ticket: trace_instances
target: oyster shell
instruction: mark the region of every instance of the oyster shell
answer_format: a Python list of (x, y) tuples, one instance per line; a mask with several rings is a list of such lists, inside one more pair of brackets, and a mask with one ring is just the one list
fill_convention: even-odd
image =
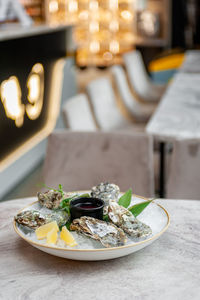
[[(49, 191), (42, 193), (43, 192), (38, 192), (37, 195), (39, 202), (42, 206), (44, 206), (49, 209), (56, 209), (58, 208), (60, 203), (63, 199), (62, 194), (60, 192), (52, 190), (49, 190)], [(71, 193), (67, 193), (69, 194), (65, 194), (65, 198), (66, 198), (71, 196)]]
[(91, 189), (91, 196), (96, 198), (100, 198), (100, 199), (104, 200), (105, 204), (106, 205), (108, 206), (110, 201), (117, 201), (120, 191), (119, 187), (117, 185), (108, 183), (100, 183), (99, 185), (95, 186)]
[(126, 237), (125, 234), (122, 229), (118, 228), (114, 224), (105, 222), (91, 217), (85, 216), (82, 217), (78, 219), (74, 219), (71, 225), (70, 224), (70, 229), (76, 231), (101, 242), (103, 246), (108, 247), (115, 247), (124, 245), (126, 241)]
[(48, 214), (43, 214), (36, 210), (28, 210), (20, 213), (15, 216), (15, 221), (19, 224), (26, 226), (32, 229), (35, 229), (43, 225), (52, 221), (56, 221), (58, 225), (59, 226), (63, 225), (69, 220), (69, 216), (66, 212), (61, 210)]
[(137, 238), (145, 238), (151, 234), (152, 234), (152, 232), (151, 228), (134, 217), (130, 211), (122, 206), (121, 206), (114, 202), (110, 202), (110, 204), (108, 208), (108, 214), (109, 218), (114, 224), (123, 229), (126, 233), (132, 237)]

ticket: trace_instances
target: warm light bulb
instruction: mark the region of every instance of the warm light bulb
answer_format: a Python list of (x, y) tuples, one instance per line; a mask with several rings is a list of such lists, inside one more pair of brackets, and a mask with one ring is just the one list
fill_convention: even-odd
[(112, 53), (108, 52), (105, 52), (103, 55), (103, 59), (107, 61), (111, 61), (113, 58), (113, 57)]
[(132, 20), (133, 18), (133, 16), (131, 12), (127, 10), (123, 10), (121, 13), (122, 18), (128, 21)]
[(79, 19), (84, 21), (88, 20), (89, 14), (87, 10), (84, 10), (80, 12), (79, 15)]
[(91, 21), (89, 25), (89, 31), (92, 33), (98, 32), (99, 30), (99, 23), (96, 21)]
[(77, 12), (78, 8), (78, 2), (74, 0), (70, 0), (72, 1), (69, 1), (68, 6), (68, 11), (72, 13), (73, 13)]
[(109, 50), (113, 53), (115, 54), (119, 52), (119, 42), (115, 40), (112, 40), (109, 45)]
[(109, 0), (109, 8), (112, 10), (117, 10), (118, 8), (118, 0)]
[(49, 12), (52, 13), (56, 13), (58, 11), (59, 7), (58, 2), (55, 0), (51, 1), (49, 3)]
[(90, 52), (94, 53), (98, 53), (100, 49), (100, 45), (98, 41), (93, 41), (90, 43), (89, 50), (90, 48)]
[(89, 9), (94, 11), (98, 10), (99, 5), (98, 2), (99, 1), (89, 1)]
[(110, 23), (109, 27), (111, 31), (115, 32), (119, 30), (119, 24), (117, 20), (112, 20)]

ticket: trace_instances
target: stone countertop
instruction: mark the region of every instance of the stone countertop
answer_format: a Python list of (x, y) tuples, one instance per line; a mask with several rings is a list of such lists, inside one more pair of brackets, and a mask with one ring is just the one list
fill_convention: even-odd
[(151, 245), (131, 255), (108, 261), (89, 262), (73, 261), (49, 255), (33, 247), (16, 235), (12, 226), (13, 217), (17, 211), (32, 202), (30, 198), (0, 202), (0, 247), (1, 251), (0, 260), (0, 300), (18, 299), (22, 300), (33, 299), (72, 299), (80, 300), (99, 299), (120, 300), (127, 299), (156, 300), (154, 299), (198, 300), (200, 293), (200, 238), (200, 224), (199, 220), (200, 212), (200, 202), (193, 200), (156, 200), (168, 210), (171, 217), (171, 223), (169, 229), (156, 241)]
[(200, 107), (200, 74), (177, 73), (165, 93), (155, 112), (150, 120), (147, 125), (146, 131), (162, 141), (173, 141), (173, 139), (200, 139), (200, 113), (199, 115)]
[(8, 40), (22, 38), (37, 35), (45, 34), (55, 32), (61, 30), (67, 29), (72, 27), (73, 26), (69, 24), (63, 25), (52, 25), (52, 26), (44, 24), (40, 25), (35, 25), (28, 27), (24, 27), (20, 25), (16, 24), (11, 24), (9, 25), (1, 25), (0, 28), (0, 42), (3, 41)]
[(183, 63), (179, 70), (180, 72), (193, 73), (200, 73), (200, 50), (188, 50), (185, 55), (185, 58)]

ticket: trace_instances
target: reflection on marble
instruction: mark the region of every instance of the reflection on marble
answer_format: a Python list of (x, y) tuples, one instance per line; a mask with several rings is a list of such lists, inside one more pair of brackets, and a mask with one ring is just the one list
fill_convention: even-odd
[(164, 140), (183, 139), (200, 139), (200, 74), (191, 74), (179, 73), (175, 75), (172, 83), (169, 87), (156, 110), (156, 111), (146, 127), (146, 131), (161, 140), (166, 141)]
[(128, 300), (132, 299), (143, 300), (155, 300), (159, 299), (166, 300), (172, 299), (177, 300), (198, 300), (200, 293), (200, 277), (199, 273), (200, 267), (200, 244), (199, 240), (200, 224), (199, 218), (200, 214), (200, 202), (192, 200), (155, 200), (167, 209), (171, 217), (171, 223), (167, 231), (154, 243), (148, 247), (128, 256), (108, 261), (90, 262), (74, 261), (52, 256), (36, 249), (18, 237), (12, 227), (12, 220), (17, 211), (33, 201), (29, 198), (0, 203), (0, 246), (1, 250), (0, 261), (0, 300), (17, 299), (23, 300), (45, 299), (58, 300), (56, 299), (97, 300), (107, 299), (112, 300)]

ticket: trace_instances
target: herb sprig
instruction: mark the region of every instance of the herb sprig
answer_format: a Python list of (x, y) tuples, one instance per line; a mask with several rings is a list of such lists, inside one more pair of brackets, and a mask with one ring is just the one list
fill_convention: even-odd
[(151, 203), (151, 202), (156, 199), (151, 199), (134, 205), (130, 207), (129, 206), (131, 202), (132, 193), (132, 189), (129, 189), (122, 195), (118, 201), (118, 204), (126, 208), (136, 217)]

